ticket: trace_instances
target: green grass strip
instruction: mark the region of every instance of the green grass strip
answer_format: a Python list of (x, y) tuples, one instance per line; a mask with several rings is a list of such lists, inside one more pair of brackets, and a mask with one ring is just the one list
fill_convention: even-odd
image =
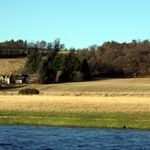
[(0, 124), (17, 125), (37, 125), (52, 126), (56, 126), (77, 127), (83, 127), (104, 128), (123, 128), (144, 129), (150, 129), (150, 113), (145, 112), (129, 113), (119, 113), (121, 112), (113, 113), (104, 113), (106, 112), (98, 113), (60, 113), (40, 112), (19, 111), (0, 111)]

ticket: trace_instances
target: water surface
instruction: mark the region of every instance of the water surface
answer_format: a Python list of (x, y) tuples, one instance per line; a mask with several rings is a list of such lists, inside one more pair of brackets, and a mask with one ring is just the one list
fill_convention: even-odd
[(119, 149), (117, 150), (124, 149), (129, 149), (136, 150), (138, 149), (143, 150), (150, 149), (150, 131), (131, 130), (125, 129), (120, 130), (118, 129), (102, 129), (80, 128), (75, 128), (53, 127), (48, 127), (28, 126), (0, 126), (0, 150), (35, 150), (96, 150), (105, 149), (103, 150), (112, 149), (114, 150)]

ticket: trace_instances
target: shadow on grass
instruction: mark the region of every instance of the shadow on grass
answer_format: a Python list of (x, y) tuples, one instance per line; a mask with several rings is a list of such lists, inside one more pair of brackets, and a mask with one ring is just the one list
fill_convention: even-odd
[(24, 84), (25, 85), (0, 85), (0, 91), (10, 90), (13, 89), (17, 89), (22, 88), (28, 86)]

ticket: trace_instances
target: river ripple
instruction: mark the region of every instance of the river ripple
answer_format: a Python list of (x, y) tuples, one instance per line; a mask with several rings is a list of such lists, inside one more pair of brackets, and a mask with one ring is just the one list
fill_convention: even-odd
[(98, 150), (102, 149), (106, 150), (113, 149), (113, 150), (128, 149), (136, 150), (138, 149), (142, 150), (150, 149), (150, 131), (131, 130), (125, 129), (120, 130), (118, 129), (102, 129), (80, 128), (75, 128), (53, 127), (49, 127), (29, 126), (0, 126), (0, 150)]

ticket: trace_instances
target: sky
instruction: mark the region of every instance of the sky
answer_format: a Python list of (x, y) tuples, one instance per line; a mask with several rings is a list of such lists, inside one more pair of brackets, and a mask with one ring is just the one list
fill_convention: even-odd
[(150, 38), (150, 0), (0, 0), (0, 41), (10, 40), (12, 39), (16, 40), (21, 39), (31, 42), (33, 41), (44, 40), (48, 42), (52, 41), (57, 38), (60, 38), (62, 43), (68, 48), (74, 47), (75, 48), (84, 48), (95, 44), (99, 45), (104, 42), (109, 41), (128, 42), (134, 39), (139, 40), (144, 40)]

